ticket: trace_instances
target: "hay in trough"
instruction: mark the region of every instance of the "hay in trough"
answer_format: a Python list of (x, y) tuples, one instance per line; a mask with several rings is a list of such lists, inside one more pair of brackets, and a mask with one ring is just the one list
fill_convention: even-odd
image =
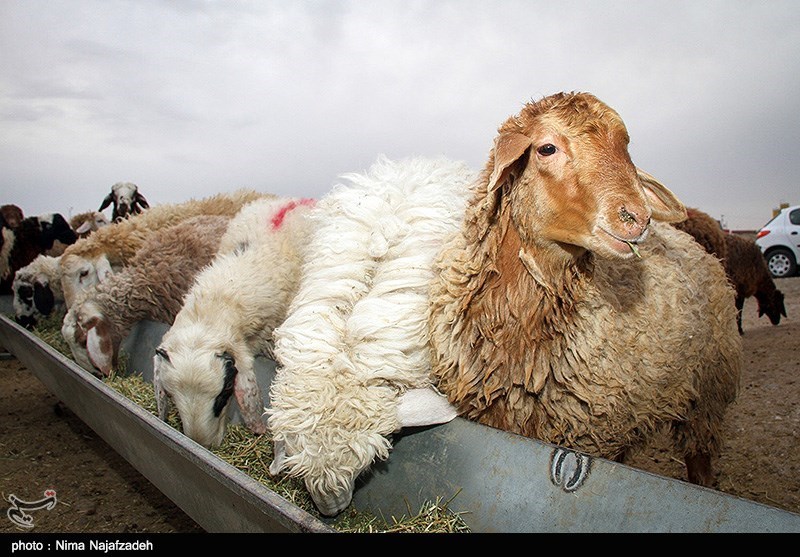
[[(240, 424), (233, 424), (229, 426), (221, 447), (211, 450), (214, 454), (295, 505), (315, 516), (321, 518), (301, 479), (284, 476), (272, 477), (268, 470), (273, 457), (273, 444), (269, 434), (256, 435)], [(398, 517), (382, 518), (350, 507), (343, 512), (332, 525), (338, 530), (351, 533), (446, 533), (469, 532), (468, 528), (459, 515), (449, 510), (446, 503), (438, 500), (424, 503), (419, 511)], [(143, 408), (157, 416), (157, 408), (153, 386), (138, 375), (124, 375), (115, 373), (105, 380), (107, 384)], [(168, 417), (167, 423), (180, 431), (180, 419), (174, 408)]]

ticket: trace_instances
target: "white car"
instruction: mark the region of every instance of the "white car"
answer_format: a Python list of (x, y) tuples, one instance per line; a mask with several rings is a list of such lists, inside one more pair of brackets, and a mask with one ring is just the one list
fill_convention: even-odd
[(793, 276), (797, 274), (800, 257), (800, 205), (784, 208), (783, 210), (758, 231), (756, 242), (766, 259), (769, 270), (773, 277), (778, 278)]

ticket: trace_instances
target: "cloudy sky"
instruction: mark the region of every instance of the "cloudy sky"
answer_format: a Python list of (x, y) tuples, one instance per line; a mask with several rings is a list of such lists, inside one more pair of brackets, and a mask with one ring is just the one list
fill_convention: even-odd
[(396, 159), (416, 155), (443, 155), (482, 167), (498, 125), (526, 102), (559, 91), (589, 91), (620, 112), (630, 132), (633, 162), (658, 177), (688, 205), (701, 208), (734, 229), (756, 229), (766, 222), (781, 203), (800, 204), (800, 3), (795, 0), (725, 1), (355, 0), (161, 1), (135, 0), (0, 0), (0, 203), (16, 203), (29, 215), (61, 211), (65, 216), (97, 208), (115, 181), (133, 181), (152, 204), (176, 202), (246, 187), (284, 195), (323, 196), (342, 173), (366, 169), (381, 152)]

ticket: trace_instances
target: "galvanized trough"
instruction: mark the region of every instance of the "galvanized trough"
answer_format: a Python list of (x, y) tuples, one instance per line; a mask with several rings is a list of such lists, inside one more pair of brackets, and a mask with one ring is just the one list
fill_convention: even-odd
[[(800, 532), (800, 515), (542, 443), (457, 418), (448, 424), (404, 432), (394, 437), (390, 459), (376, 464), (358, 480), (353, 502), (356, 508), (388, 516), (412, 515), (425, 501), (445, 500), (449, 509), (459, 513), (473, 532)], [(0, 344), (12, 353), (92, 429), (203, 528), (211, 532), (335, 532), (335, 521), (319, 519), (284, 499), (151, 415), (7, 318), (6, 302), (0, 321)], [(158, 323), (140, 321), (122, 346), (128, 357), (128, 368), (152, 380), (152, 353), (168, 326)], [(275, 370), (274, 362), (259, 357), (256, 370), (265, 400)]]

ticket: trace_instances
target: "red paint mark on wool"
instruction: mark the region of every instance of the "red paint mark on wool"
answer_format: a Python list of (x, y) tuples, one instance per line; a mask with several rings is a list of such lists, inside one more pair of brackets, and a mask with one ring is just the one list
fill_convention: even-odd
[(317, 200), (305, 198), (298, 201), (292, 200), (278, 210), (272, 218), (271, 221), (273, 231), (279, 229), (282, 225), (288, 213), (290, 212), (299, 206), (313, 206)]

